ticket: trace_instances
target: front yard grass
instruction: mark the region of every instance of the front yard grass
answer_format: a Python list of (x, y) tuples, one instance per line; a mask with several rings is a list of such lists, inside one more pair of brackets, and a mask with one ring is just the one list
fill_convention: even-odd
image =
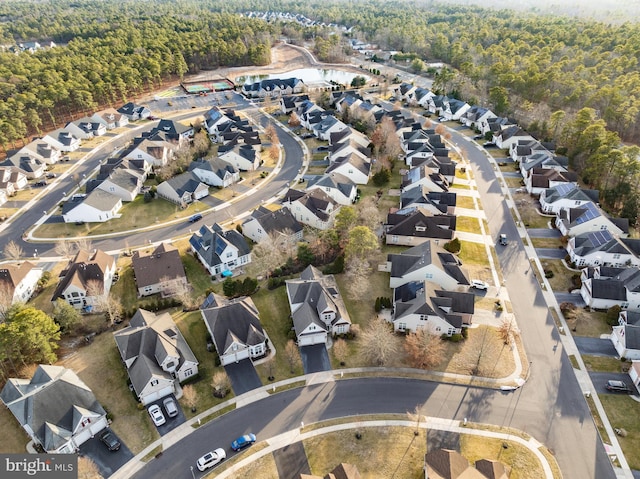
[(561, 246), (564, 250), (564, 246), (560, 238), (544, 238), (530, 237), (533, 248), (558, 248), (558, 250)]
[(163, 199), (157, 198), (148, 203), (144, 203), (144, 196), (140, 195), (132, 202), (124, 204), (120, 212), (122, 216), (103, 223), (86, 223), (82, 225), (77, 225), (73, 223), (45, 223), (37, 228), (33, 233), (36, 237), (50, 238), (84, 236), (127, 231), (146, 227), (157, 223), (161, 223), (179, 218), (186, 218), (195, 213), (203, 211), (209, 208), (206, 204), (196, 201), (184, 209)]
[(109, 331), (96, 336), (90, 345), (79, 347), (71, 354), (59, 361), (60, 365), (71, 369), (91, 388), (97, 399), (104, 408), (113, 415), (113, 422), (111, 426), (135, 455), (159, 437), (157, 431), (153, 426), (145, 409), (139, 409), (138, 404), (127, 385), (127, 374), (117, 349), (113, 336)]
[(378, 427), (374, 428), (364, 427), (357, 430), (361, 435), (361, 439), (356, 439), (354, 430), (337, 431), (308, 439), (303, 442), (312, 474), (323, 477), (341, 462), (355, 464), (363, 478), (375, 477), (417, 479), (424, 476), (423, 466), (426, 449), (425, 430), (420, 430), (418, 436), (414, 435), (414, 428), (408, 427)]
[(542, 259), (541, 264), (545, 272), (549, 272), (553, 273), (553, 276), (547, 279), (553, 291), (569, 292), (577, 287), (572, 282), (572, 276), (579, 273), (569, 270), (565, 267), (561, 260), (547, 259)]
[(463, 263), (463, 265), (470, 264), (489, 267), (489, 261), (486, 252), (485, 245), (482, 243), (478, 243), (461, 240), (461, 250), (458, 256)]
[(617, 436), (620, 444), (631, 469), (635, 470), (640, 469), (640, 404), (629, 397), (625, 395), (601, 394), (599, 398), (606, 412), (608, 418), (613, 428), (623, 428), (628, 432), (626, 437)]
[(589, 355), (582, 355), (583, 361), (588, 371), (600, 372), (625, 373), (629, 370), (630, 364), (614, 358)]
[(478, 218), (466, 216), (458, 215), (456, 218), (456, 229), (457, 231), (473, 233), (479, 234), (481, 230), (480, 229), (480, 222)]
[(508, 188), (517, 188), (522, 186), (522, 180), (521, 178), (509, 177), (511, 176), (507, 177), (504, 177), (504, 180)]
[(602, 334), (611, 334), (611, 326), (608, 325), (606, 321), (606, 313), (602, 312), (593, 312), (587, 311), (581, 308), (578, 308), (573, 315), (565, 316), (566, 321), (568, 325), (573, 332), (573, 335), (599, 338)]
[[(470, 209), (475, 209), (475, 204), (473, 198), (469, 196), (466, 196), (458, 195), (456, 201), (456, 207)], [(479, 201), (481, 200), (477, 199), (479, 205), (480, 205)]]
[(554, 217), (543, 216), (538, 213), (538, 201), (529, 196), (516, 200), (516, 205), (524, 226), (528, 228), (549, 228), (549, 223)]

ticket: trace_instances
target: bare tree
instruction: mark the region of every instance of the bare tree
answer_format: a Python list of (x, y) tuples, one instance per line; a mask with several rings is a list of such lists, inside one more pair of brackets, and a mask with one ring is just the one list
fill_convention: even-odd
[(501, 324), (498, 329), (499, 337), (501, 338), (505, 345), (511, 345), (514, 339), (514, 335), (518, 332), (513, 320), (511, 317), (504, 317)]
[(8, 242), (5, 246), (3, 250), (4, 256), (8, 259), (14, 261), (19, 261), (23, 257), (24, 253), (23, 249), (13, 240)]
[(369, 276), (370, 278), (371, 269), (367, 260), (356, 257), (350, 258), (346, 267), (345, 275), (348, 280), (348, 289), (352, 297), (361, 297), (369, 289), (370, 283)]
[(54, 250), (56, 254), (68, 260), (72, 258), (75, 255), (77, 246), (73, 242), (65, 241), (56, 242)]
[(285, 352), (285, 357), (290, 367), (290, 372), (294, 373), (295, 369), (301, 362), (299, 351), (297, 346), (293, 340), (289, 340), (286, 344), (284, 354)]
[(445, 344), (440, 337), (432, 333), (426, 329), (420, 329), (414, 333), (410, 333), (406, 338), (403, 346), (408, 357), (408, 360), (412, 367), (424, 369), (427, 369), (436, 365), (442, 360), (445, 348)]
[(291, 127), (298, 127), (301, 125), (301, 121), (297, 113), (296, 112), (292, 112), (289, 117), (288, 124)]
[(218, 371), (213, 375), (211, 384), (213, 388), (213, 393), (215, 397), (221, 398), (226, 396), (229, 392), (231, 388), (231, 383), (229, 378), (225, 371)]
[(193, 151), (198, 157), (202, 157), (206, 156), (212, 146), (212, 143), (210, 139), (206, 130), (202, 130), (194, 135), (192, 146)]
[(181, 281), (180, 278), (171, 278), (167, 276), (162, 276), (159, 281), (161, 285), (163, 296), (173, 296), (182, 304), (185, 309), (189, 310), (194, 307), (195, 304), (192, 293), (193, 291), (191, 286), (185, 281)]
[(195, 412), (197, 401), (197, 392), (193, 385), (189, 384), (182, 387), (183, 395), (183, 399), (187, 406), (194, 412)]
[(277, 145), (280, 143), (275, 125), (273, 123), (269, 123), (265, 129), (265, 134), (267, 138), (273, 145)]
[(378, 208), (377, 201), (375, 196), (368, 196), (361, 200), (358, 206), (358, 218), (360, 224), (369, 227), (372, 231), (376, 230), (384, 219), (384, 213)]
[(11, 306), (13, 302), (14, 291), (8, 282), (0, 282), (0, 323), (4, 322), (5, 315)]
[(414, 435), (419, 435), (419, 430), (421, 421), (425, 417), (421, 410), (421, 406), (418, 404), (413, 411), (407, 411), (407, 416), (409, 420), (415, 423)]
[(103, 478), (97, 465), (94, 461), (87, 456), (79, 456), (78, 461), (77, 467), (78, 467), (77, 475), (78, 479), (103, 479)]
[(80, 250), (88, 252), (92, 251), (93, 247), (91, 240), (87, 238), (80, 238), (75, 242), (75, 246), (77, 250)]
[(341, 366), (344, 366), (349, 352), (349, 349), (347, 343), (344, 339), (340, 338), (335, 341), (332, 348), (334, 356)]
[(123, 311), (119, 299), (106, 292), (102, 281), (96, 280), (91, 280), (87, 282), (86, 291), (87, 298), (91, 298), (93, 305), (97, 312), (104, 312), (107, 318), (111, 324), (120, 322), (123, 317)]
[(269, 276), (273, 270), (282, 265), (290, 258), (294, 256), (296, 243), (292, 240), (293, 236), (292, 232), (285, 230), (281, 235), (277, 233), (272, 233), (267, 236), (252, 248), (252, 263), (256, 264), (259, 269), (265, 272), (266, 276)]
[(279, 157), (280, 153), (280, 149), (278, 145), (274, 143), (269, 147), (268, 151), (268, 155), (271, 160), (276, 161)]
[(391, 359), (397, 355), (399, 350), (397, 338), (395, 336), (390, 325), (383, 318), (374, 318), (361, 334), (362, 344), (367, 346), (362, 348), (360, 353), (364, 361), (375, 366), (384, 366), (388, 364)]

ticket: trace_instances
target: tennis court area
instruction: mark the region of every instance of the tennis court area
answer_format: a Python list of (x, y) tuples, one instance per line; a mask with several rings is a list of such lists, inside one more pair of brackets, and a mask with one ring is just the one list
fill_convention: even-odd
[(231, 90), (235, 87), (234, 83), (227, 79), (222, 78), (204, 81), (190, 82), (183, 82), (181, 85), (185, 92), (189, 94), (197, 94)]

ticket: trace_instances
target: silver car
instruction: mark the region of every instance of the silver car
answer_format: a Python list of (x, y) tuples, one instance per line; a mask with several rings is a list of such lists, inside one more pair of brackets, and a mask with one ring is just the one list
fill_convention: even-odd
[(163, 400), (163, 404), (168, 416), (172, 418), (178, 415), (178, 411), (177, 406), (175, 402), (172, 397), (168, 397)]
[(156, 403), (148, 408), (148, 412), (153, 421), (156, 426), (160, 426), (164, 424), (165, 424), (166, 420), (162, 412), (160, 407)]
[(200, 471), (203, 471), (216, 465), (226, 458), (226, 454), (225, 450), (221, 448), (218, 448), (213, 451), (207, 453), (198, 459), (197, 466)]

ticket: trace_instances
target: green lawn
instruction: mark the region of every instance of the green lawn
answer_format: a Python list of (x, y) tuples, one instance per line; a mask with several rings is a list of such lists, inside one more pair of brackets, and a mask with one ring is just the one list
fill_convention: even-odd
[(79, 226), (72, 223), (46, 223), (37, 228), (34, 232), (35, 237), (66, 237), (85, 236), (127, 231), (173, 220), (177, 218), (186, 218), (197, 212), (207, 209), (205, 204), (197, 201), (183, 209), (172, 203), (158, 198), (148, 203), (144, 203), (144, 198), (140, 194), (133, 202), (125, 203), (119, 213), (123, 216), (103, 223), (87, 223)]
[(623, 362), (615, 358), (589, 355), (582, 355), (582, 358), (588, 371), (601, 372), (609, 372), (616, 373), (627, 372), (631, 363)]
[(459, 231), (479, 234), (481, 230), (480, 229), (480, 222), (478, 218), (459, 215), (456, 218), (456, 230)]
[(489, 261), (486, 252), (485, 245), (481, 243), (475, 243), (462, 240), (461, 243), (461, 250), (458, 256), (464, 264), (470, 264), (484, 266), (489, 266)]
[(517, 188), (522, 186), (523, 184), (523, 180), (519, 178), (507, 177), (504, 178), (508, 188)]
[(534, 248), (558, 248), (564, 245), (561, 242), (560, 238), (537, 238), (531, 237), (531, 243)]
[[(456, 201), (456, 206), (460, 208), (473, 209), (475, 209), (475, 205), (473, 197), (467, 196), (458, 195)], [(478, 203), (479, 207), (480, 205), (480, 199), (477, 199)]]
[(601, 394), (599, 397), (613, 428), (623, 428), (628, 432), (627, 437), (617, 437), (620, 444), (631, 469), (640, 469), (640, 404), (629, 397), (625, 395)]

